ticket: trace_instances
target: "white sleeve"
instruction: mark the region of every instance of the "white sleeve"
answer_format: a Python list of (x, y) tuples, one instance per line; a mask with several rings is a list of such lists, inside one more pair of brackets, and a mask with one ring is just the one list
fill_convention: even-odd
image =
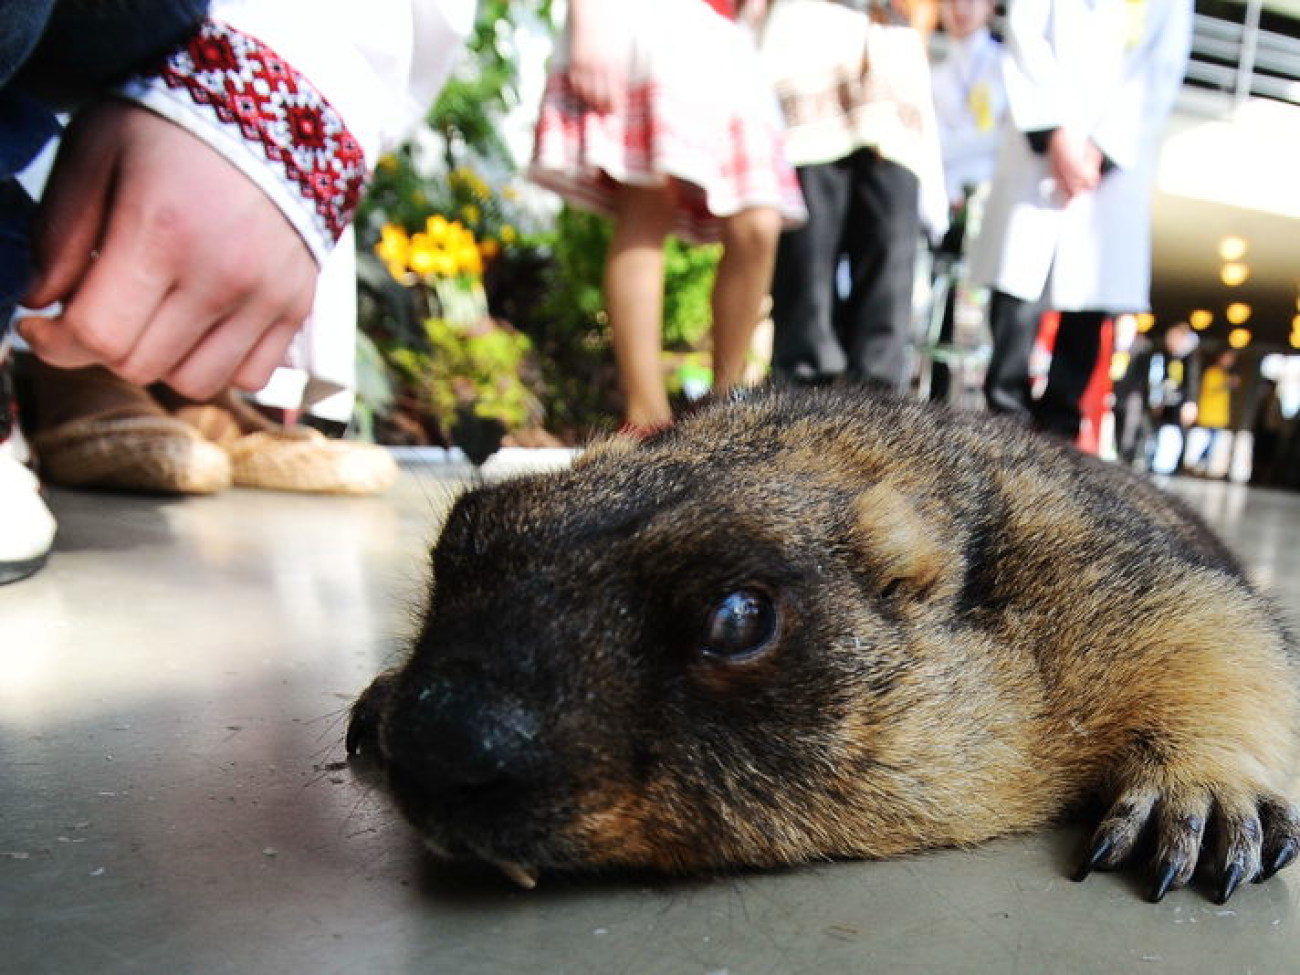
[(476, 0), (222, 0), (212, 0), (209, 17), (259, 39), (310, 80), (347, 123), (369, 160), (402, 139), (435, 101), (473, 25)]
[(1071, 97), (1069, 86), (1061, 71), (1048, 31), (1050, 12), (1050, 0), (1015, 0), (1009, 6), (1007, 17), (1007, 37), (1003, 62), (1003, 77), (1009, 112), (1014, 126), (1022, 133), (1058, 128), (1066, 120), (1063, 106)]
[(321, 262), (350, 221), (368, 175), (378, 155), (401, 139), (432, 104), (456, 60), (473, 22), (475, 0), (254, 0), (213, 0), (208, 19), (189, 43), (168, 57), (155, 73), (128, 81), (119, 92), (197, 134), (248, 175), (275, 201)]

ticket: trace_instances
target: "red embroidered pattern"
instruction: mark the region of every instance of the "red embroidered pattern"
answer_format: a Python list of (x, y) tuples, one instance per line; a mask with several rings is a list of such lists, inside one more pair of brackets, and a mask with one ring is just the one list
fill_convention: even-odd
[(223, 124), (236, 127), (247, 142), (259, 144), (267, 159), (278, 166), (286, 178), (308, 202), (331, 240), (336, 240), (351, 221), (367, 175), (361, 147), (327, 100), (301, 75), (258, 40), (225, 25), (205, 22), (187, 46), (170, 55), (158, 73), (169, 87), (186, 92), (194, 103), (208, 107)]

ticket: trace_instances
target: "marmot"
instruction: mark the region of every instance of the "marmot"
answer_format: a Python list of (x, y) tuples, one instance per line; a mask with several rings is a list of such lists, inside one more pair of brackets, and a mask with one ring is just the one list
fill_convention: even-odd
[(481, 487), (457, 499), (432, 553), (432, 595), (410, 660), (377, 680), (354, 707), (348, 751), (376, 753), (398, 806), (437, 853), (492, 862), (528, 886), (539, 870), (626, 867), (678, 872), (850, 857), (881, 858), (1039, 827), (1092, 800), (1106, 809), (1079, 872), (1121, 865), (1151, 837), (1152, 899), (1188, 882), (1200, 861), (1223, 902), (1243, 880), (1269, 878), (1300, 851), (1300, 813), (1293, 801), (1298, 719), (1290, 635), (1276, 607), (1247, 580), (1236, 559), (1192, 511), (1148, 480), (991, 416), (958, 413), (858, 391), (773, 390), (706, 408), (642, 442), (619, 437), (592, 448), (570, 469)]

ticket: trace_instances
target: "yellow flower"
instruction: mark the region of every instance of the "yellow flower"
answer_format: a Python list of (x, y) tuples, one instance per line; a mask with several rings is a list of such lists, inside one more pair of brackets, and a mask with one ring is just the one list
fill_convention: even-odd
[(445, 253), (440, 245), (435, 242), (429, 234), (417, 233), (411, 240), (410, 254), (408, 260), (411, 270), (422, 276), (437, 273), (437, 269), (440, 259)]
[(468, 224), (474, 224), (478, 223), (481, 217), (481, 211), (479, 207), (471, 204), (462, 208), (461, 215)]
[(449, 230), (451, 225), (442, 214), (434, 214), (426, 219), (426, 232), (429, 238), (433, 241), (440, 244), (444, 243), (447, 239)]
[(503, 199), (513, 202), (519, 198), (519, 193), (516, 187), (512, 185), (508, 185), (502, 189), (500, 194)]
[(398, 166), (397, 158), (392, 153), (387, 153), (380, 156), (377, 162), (377, 168), (384, 171), (390, 172), (396, 170)]
[(472, 242), (461, 247), (456, 251), (457, 263), (462, 273), (477, 275), (481, 274), (483, 269), (482, 258), (477, 247)]
[(467, 246), (475, 246), (475, 237), (472, 231), (459, 222), (453, 222), (450, 227), (447, 239), (447, 247), (451, 250), (457, 250)]
[(503, 244), (508, 245), (515, 243), (518, 238), (518, 232), (510, 225), (502, 225), (500, 232), (500, 239)]
[(457, 272), (457, 263), (454, 257), (449, 253), (445, 251), (437, 251), (432, 273), (442, 277), (453, 277)]
[(374, 252), (387, 266), (391, 275), (400, 281), (407, 270), (411, 251), (411, 242), (403, 228), (394, 224), (386, 224), (381, 230), (381, 240), (374, 245)]

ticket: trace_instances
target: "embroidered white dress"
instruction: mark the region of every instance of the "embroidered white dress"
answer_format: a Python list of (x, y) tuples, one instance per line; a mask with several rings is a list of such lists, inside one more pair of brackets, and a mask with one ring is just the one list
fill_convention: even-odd
[(567, 83), (567, 40), (557, 45), (537, 124), (530, 178), (576, 205), (604, 214), (611, 214), (616, 184), (662, 185), (674, 179), (679, 188), (675, 233), (691, 242), (715, 242), (720, 236), (719, 218), (756, 206), (775, 207), (789, 227), (807, 218), (792, 166), (786, 161), (779, 109), (753, 42), (743, 29), (701, 0), (632, 0), (621, 7), (620, 34), (612, 42), (627, 70), (623, 108), (601, 113), (590, 110)]

